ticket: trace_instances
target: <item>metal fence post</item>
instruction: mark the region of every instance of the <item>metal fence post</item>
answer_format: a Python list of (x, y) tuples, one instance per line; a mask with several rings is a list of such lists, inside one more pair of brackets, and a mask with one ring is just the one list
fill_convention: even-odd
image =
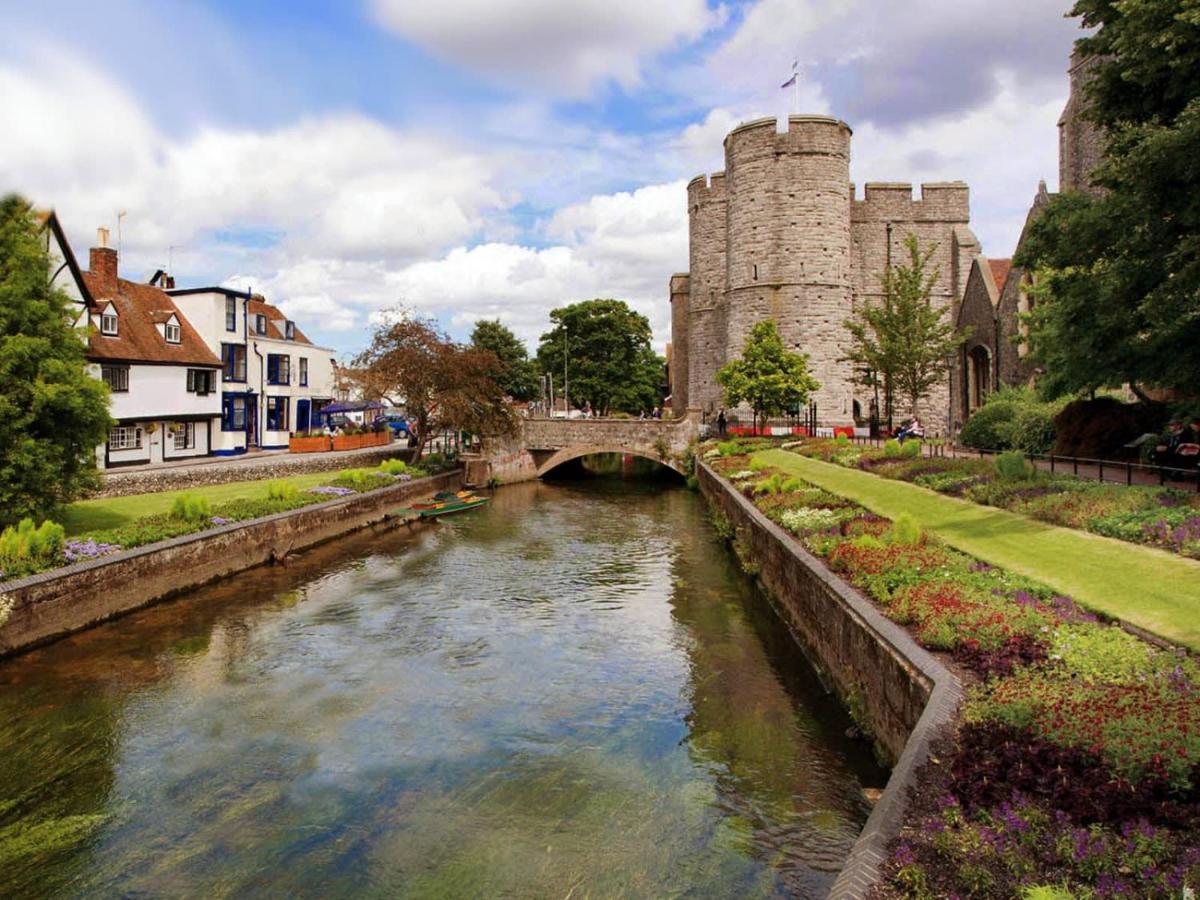
[(1126, 465), (1127, 471), (1127, 486), (1132, 486), (1132, 463), (1128, 460)]
[(1098, 478), (1099, 482), (1104, 483), (1104, 465), (1103, 460), (1098, 460)]

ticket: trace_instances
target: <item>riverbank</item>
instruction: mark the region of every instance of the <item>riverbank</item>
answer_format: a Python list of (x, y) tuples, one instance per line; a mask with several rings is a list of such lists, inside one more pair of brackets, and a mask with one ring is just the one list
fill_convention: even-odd
[[(957, 727), (948, 730), (937, 753), (921, 774), (921, 787), (883, 868), (888, 880), (876, 889), (880, 896), (1021, 896), (1038, 886), (1087, 895), (1175, 897), (1182, 886), (1200, 885), (1200, 833), (1197, 829), (1200, 781), (1200, 664), (1184, 652), (1154, 645), (1104, 622), (1052, 588), (954, 550), (926, 531), (913, 509), (893, 507), (894, 521), (840, 494), (828, 480), (823, 488), (781, 465), (789, 458), (770, 441), (745, 441), (703, 453), (747, 501), (850, 582), (927, 649), (940, 653), (971, 682)], [(930, 492), (808, 460), (800, 463), (886, 487)], [(753, 566), (760, 565), (751, 550), (735, 539), (735, 550)]]
[(94, 625), (114, 617), (268, 562), (285, 560), (288, 555), (361, 528), (399, 523), (388, 513), (403, 502), (461, 485), (462, 473), (458, 470), (401, 483), (262, 517), (221, 525), (33, 575), (0, 583), (0, 596), (10, 611), (0, 626), (0, 657), (16, 653)]

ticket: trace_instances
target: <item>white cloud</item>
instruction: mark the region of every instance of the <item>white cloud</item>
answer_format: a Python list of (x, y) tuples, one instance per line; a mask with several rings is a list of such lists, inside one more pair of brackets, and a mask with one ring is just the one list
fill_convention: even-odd
[(183, 247), (211, 240), (211, 231), (266, 232), (290, 253), (355, 258), (405, 260), (434, 254), (481, 231), (489, 217), (506, 204), (494, 185), (498, 162), (438, 137), (397, 131), (354, 113), (313, 117), (269, 131), (208, 128), (184, 137), (162, 133), (123, 89), (98, 71), (57, 54), (55, 63), (37, 70), (0, 63), (0, 92), (6, 99), (7, 134), (0, 144), (0, 182), (20, 189), (38, 203), (56, 206), (76, 240), (87, 243), (96, 224), (112, 225), (117, 208), (125, 209), (123, 253), (133, 272), (164, 263), (169, 246)]
[(695, 39), (724, 20), (723, 10), (710, 10), (704, 0), (521, 0), (446, 0), (437, 4), (418, 0), (372, 0), (371, 6), (378, 21), (388, 29), (428, 49), (433, 54), (469, 69), (479, 71), (504, 83), (529, 88), (546, 95), (584, 96), (597, 84), (611, 79), (628, 88), (640, 83), (643, 59)]

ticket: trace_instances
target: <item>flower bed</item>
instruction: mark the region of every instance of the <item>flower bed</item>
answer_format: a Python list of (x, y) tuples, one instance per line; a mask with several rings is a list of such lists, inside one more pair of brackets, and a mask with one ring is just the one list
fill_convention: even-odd
[[(932, 540), (906, 515), (891, 523), (846, 500), (764, 466), (740, 447), (723, 445), (721, 454), (702, 447), (703, 456), (766, 514), (909, 630), (924, 647), (950, 655), (975, 681), (963, 705), (961, 725), (924, 776), (934, 793), (915, 805), (894, 849), (884, 895), (919, 897), (1108, 896), (1178, 897), (1183, 886), (1200, 887), (1200, 667), (1192, 656), (1156, 647), (1089, 613), (1044, 586), (983, 563)], [(931, 475), (960, 474), (934, 460), (875, 460), (875, 466)], [(827, 440), (818, 451), (834, 456), (848, 451)]]
[(1013, 511), (1044, 522), (1137, 543), (1151, 545), (1192, 558), (1200, 559), (1200, 496), (1174, 488), (1129, 486), (1105, 484), (1031, 470), (1022, 477), (1004, 478), (991, 460), (941, 458), (898, 458), (884, 449), (864, 447), (847, 441), (813, 439), (786, 445), (791, 452), (850, 468), (856, 468), (889, 478), (911, 482), (938, 492)]

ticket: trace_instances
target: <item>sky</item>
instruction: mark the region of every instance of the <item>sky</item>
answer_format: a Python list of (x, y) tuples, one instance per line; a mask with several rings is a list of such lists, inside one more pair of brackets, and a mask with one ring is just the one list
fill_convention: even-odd
[[(0, 1), (0, 192), (18, 191), (40, 207), (55, 207), (81, 260), (101, 225), (120, 235), (121, 276), (138, 280), (169, 266), (180, 287), (220, 284), (262, 292), (313, 339), (347, 359), (364, 346), (381, 313), (403, 304), (465, 340), (479, 318), (500, 318), (535, 350), (552, 308), (591, 297), (623, 298), (650, 319), (659, 351), (669, 338), (668, 279), (687, 268), (686, 181), (722, 168), (722, 137), (741, 121), (796, 112), (835, 115), (854, 128), (851, 173), (854, 182), (965, 180), (971, 188), (972, 226), (990, 257), (1010, 256), (1040, 178), (1057, 187), (1057, 119), (1067, 99), (1067, 60), (1079, 30), (1060, 0), (546, 0), (196, 0)], [(799, 96), (779, 87), (799, 61)]]

